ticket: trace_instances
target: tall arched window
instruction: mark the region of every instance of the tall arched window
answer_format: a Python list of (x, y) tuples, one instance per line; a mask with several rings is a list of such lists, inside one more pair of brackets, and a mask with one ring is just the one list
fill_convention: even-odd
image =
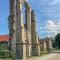
[(28, 5), (25, 1), (22, 6), (22, 8), (23, 20), (25, 29), (27, 30), (27, 15)]
[(26, 29), (26, 12), (25, 14), (26, 10), (25, 5), (23, 4), (22, 8), (23, 20), (24, 26)]

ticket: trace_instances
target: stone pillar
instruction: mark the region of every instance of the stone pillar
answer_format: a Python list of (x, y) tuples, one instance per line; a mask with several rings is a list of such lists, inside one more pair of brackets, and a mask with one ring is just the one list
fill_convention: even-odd
[(22, 9), (23, 1), (22, 3), (23, 0), (18, 1), (20, 0), (10, 0), (10, 9), (9, 22), (9, 27), (10, 37), (10, 41), (11, 49), (13, 53), (14, 54), (16, 59), (20, 59), (23, 58), (25, 60), (26, 58), (26, 41), (25, 43), (26, 38), (25, 34), (25, 30), (23, 22), (23, 18)]
[(52, 42), (49, 38), (49, 49), (52, 49)]
[(26, 52), (27, 54), (26, 49), (26, 43), (24, 43), (23, 46), (23, 60), (24, 60), (28, 59), (26, 57)]
[(45, 40), (44, 43), (44, 51), (47, 51), (47, 46)]
[(29, 47), (29, 56), (31, 56), (31, 8), (29, 6), (27, 10), (26, 9), (27, 15), (27, 31), (28, 35)]
[(40, 48), (39, 37), (37, 35), (37, 48), (38, 52), (37, 50), (38, 56), (40, 56)]
[(9, 20), (9, 37), (10, 35), (9, 40), (9, 47), (10, 49), (9, 50), (13, 52), (13, 54), (17, 55), (16, 54), (16, 31), (15, 27), (16, 23), (15, 25), (16, 18), (15, 13), (15, 4), (16, 0), (10, 0), (10, 12), (8, 20)]
[[(20, 6), (21, 18), (21, 24), (20, 22), (21, 26), (21, 36), (20, 37), (23, 45), (22, 49), (23, 47), (23, 52), (22, 50), (23, 54), (23, 60), (26, 60), (26, 53), (27, 55), (26, 48), (26, 44), (27, 46), (26, 39), (26, 34), (24, 33), (26, 33), (23, 21), (23, 16), (22, 9), (24, 2), (23, 0), (20, 0)], [(21, 52), (21, 51), (20, 50), (20, 52)]]
[(37, 38), (36, 29), (35, 16), (33, 9), (31, 12), (31, 34), (32, 38), (31, 36), (32, 46), (32, 55), (35, 56), (40, 55), (37, 53), (40, 53), (40, 49), (38, 39)]
[[(28, 46), (26, 48), (28, 48), (29, 51), (26, 52), (26, 54), (29, 54), (29, 56), (31, 56), (31, 9), (26, 1), (26, 0), (23, 0), (23, 1), (21, 0), (22, 2), (24, 2), (24, 5), (26, 9), (25, 14), (26, 13), (26, 16), (25, 17), (26, 17), (26, 22), (25, 23), (26, 23), (26, 27), (25, 27), (26, 28), (26, 33), (27, 33), (27, 39), (26, 39), (28, 41), (29, 44), (27, 44)], [(20, 4), (21, 9), (23, 8), (21, 6), (23, 5), (22, 3)], [(28, 47), (29, 46), (29, 47)]]

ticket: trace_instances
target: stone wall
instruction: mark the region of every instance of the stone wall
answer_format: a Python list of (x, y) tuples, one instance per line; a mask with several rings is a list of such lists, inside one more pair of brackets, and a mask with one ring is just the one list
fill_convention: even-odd
[[(9, 19), (9, 29), (10, 35), (9, 33), (10, 37), (10, 41), (9, 46), (11, 47), (10, 50), (15, 54), (15, 58), (20, 59), (21, 59), (21, 58), (25, 60), (27, 57), (31, 57), (33, 55), (39, 55), (40, 50), (39, 49), (39, 43), (37, 37), (36, 31), (36, 27), (35, 24), (36, 26), (35, 22), (35, 18), (33, 10), (31, 8), (27, 2), (27, 0), (26, 1), (24, 0), (10, 0), (10, 13), (8, 21)], [(25, 11), (26, 9), (25, 13), (26, 21), (25, 19), (26, 23), (25, 21), (26, 27), (24, 24), (23, 15), (22, 10), (24, 4), (25, 8)]]

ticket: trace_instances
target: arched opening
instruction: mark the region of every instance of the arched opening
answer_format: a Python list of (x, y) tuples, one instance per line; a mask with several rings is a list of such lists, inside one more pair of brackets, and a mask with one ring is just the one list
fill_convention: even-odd
[(23, 17), (23, 21), (25, 29), (27, 30), (27, 11), (29, 8), (27, 3), (25, 1), (22, 6), (22, 11)]
[(25, 12), (26, 10), (24, 5), (23, 4), (22, 9), (23, 19), (24, 25), (26, 20), (25, 17)]
[(29, 46), (28, 42), (29, 42), (27, 34), (28, 33), (28, 29), (26, 28), (28, 28), (27, 24), (28, 16), (27, 17), (28, 13), (29, 7), (27, 2), (24, 2), (22, 6), (22, 10), (23, 18), (23, 23), (25, 28), (26, 34), (26, 39), (27, 37), (26, 41), (27, 45), (26, 43), (26, 57), (29, 57)]

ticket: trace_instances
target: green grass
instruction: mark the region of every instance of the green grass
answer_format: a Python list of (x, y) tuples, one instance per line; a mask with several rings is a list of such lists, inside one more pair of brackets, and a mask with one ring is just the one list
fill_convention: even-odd
[(4, 59), (0, 58), (0, 60), (12, 60), (14, 59), (8, 58)]
[(48, 54), (48, 51), (42, 51), (40, 52), (41, 56), (44, 55)]

